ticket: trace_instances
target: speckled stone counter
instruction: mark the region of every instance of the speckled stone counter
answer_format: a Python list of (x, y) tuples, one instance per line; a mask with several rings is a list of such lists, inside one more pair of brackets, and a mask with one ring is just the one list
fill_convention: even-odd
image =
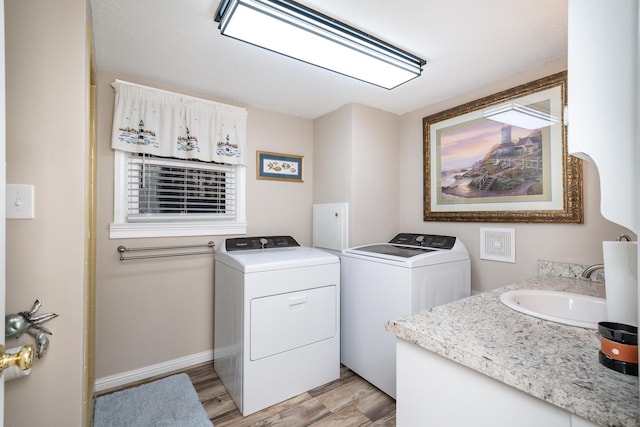
[(604, 297), (604, 286), (602, 282), (560, 277), (541, 276), (431, 309), (407, 318), (389, 321), (385, 328), (400, 338), (486, 375), (600, 425), (609, 426), (639, 426), (638, 377), (618, 373), (598, 363), (599, 336), (596, 330), (574, 327), (543, 320), (514, 311), (500, 303), (499, 295), (506, 290), (519, 289), (547, 289)]

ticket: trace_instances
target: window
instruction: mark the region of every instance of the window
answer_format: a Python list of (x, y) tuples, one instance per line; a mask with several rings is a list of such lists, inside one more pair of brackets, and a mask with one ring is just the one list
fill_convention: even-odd
[(110, 238), (185, 236), (230, 234), (241, 234), (246, 232), (244, 205), (245, 168), (242, 166), (192, 160), (159, 157), (147, 154), (131, 153), (115, 150), (114, 222), (110, 229)]
[(247, 110), (241, 108), (117, 80), (113, 84), (115, 92), (111, 147), (114, 151), (114, 220), (110, 228), (110, 238), (190, 236), (240, 234), (246, 234), (245, 209), (246, 140)]

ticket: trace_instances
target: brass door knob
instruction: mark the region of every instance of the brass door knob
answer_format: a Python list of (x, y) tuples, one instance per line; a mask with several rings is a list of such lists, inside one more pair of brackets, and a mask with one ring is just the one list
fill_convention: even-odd
[(0, 345), (0, 372), (2, 372), (6, 369), (12, 366), (17, 366), (21, 370), (26, 370), (32, 367), (35, 352), (34, 345), (26, 345), (22, 347), (18, 353), (13, 354), (5, 353), (5, 349), (3, 345)]

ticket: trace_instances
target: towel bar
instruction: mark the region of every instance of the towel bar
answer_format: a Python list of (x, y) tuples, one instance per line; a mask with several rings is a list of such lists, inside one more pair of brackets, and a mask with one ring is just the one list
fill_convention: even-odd
[[(128, 248), (123, 245), (117, 247), (117, 251), (120, 255), (120, 260), (123, 261), (138, 259), (143, 259), (167, 257), (195, 255), (214, 254), (215, 252), (215, 244), (213, 241), (209, 241), (206, 245), (190, 245), (168, 246), (147, 247), (135, 248)], [(206, 247), (210, 249), (206, 251), (164, 253), (162, 254), (147, 254), (135, 256), (125, 256), (125, 252), (144, 251), (169, 250), (199, 248), (203, 247)]]

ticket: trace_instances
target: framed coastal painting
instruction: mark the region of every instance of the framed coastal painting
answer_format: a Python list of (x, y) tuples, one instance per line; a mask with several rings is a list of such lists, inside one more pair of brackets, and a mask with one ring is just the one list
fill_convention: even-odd
[(567, 84), (566, 71), (544, 78), (423, 118), (424, 156), (424, 221), (494, 222), (571, 223), (583, 223), (582, 172), (582, 161), (567, 154), (567, 131), (563, 121), (563, 108), (566, 103)]
[(269, 152), (257, 151), (257, 179), (278, 180), (282, 181), (303, 182), (304, 177), (303, 172), (304, 167), (303, 156)]

